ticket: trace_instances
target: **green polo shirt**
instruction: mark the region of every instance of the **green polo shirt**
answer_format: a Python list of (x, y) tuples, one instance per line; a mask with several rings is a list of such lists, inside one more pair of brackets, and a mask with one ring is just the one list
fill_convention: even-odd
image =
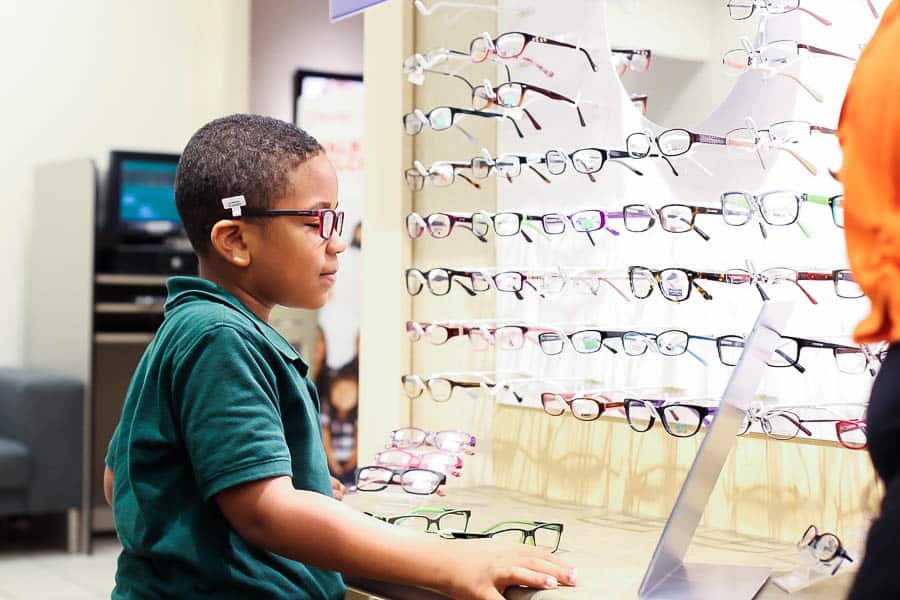
[[(120, 422), (110, 443), (106, 461), (114, 474), (114, 515), (123, 549), (118, 562), (113, 600), (151, 599), (343, 599), (345, 590), (340, 574), (299, 563), (250, 545), (231, 527), (213, 498), (221, 490), (243, 483), (276, 476), (291, 476), (295, 488), (332, 495), (322, 438), (316, 389), (307, 376), (308, 367), (292, 346), (228, 292), (210, 281), (189, 277), (170, 278), (164, 321), (139, 363), (127, 393)], [(309, 529), (308, 536), (320, 535)]]

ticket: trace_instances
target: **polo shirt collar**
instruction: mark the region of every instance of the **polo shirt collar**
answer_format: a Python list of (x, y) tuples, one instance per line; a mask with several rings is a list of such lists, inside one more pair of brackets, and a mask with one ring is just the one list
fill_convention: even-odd
[(301, 375), (305, 376), (309, 368), (305, 362), (293, 346), (288, 342), (274, 329), (262, 320), (249, 309), (235, 296), (214, 282), (198, 277), (177, 276), (167, 279), (168, 296), (165, 306), (165, 312), (194, 299), (201, 298), (213, 301), (231, 307), (247, 317), (268, 342), (290, 361), (297, 362)]

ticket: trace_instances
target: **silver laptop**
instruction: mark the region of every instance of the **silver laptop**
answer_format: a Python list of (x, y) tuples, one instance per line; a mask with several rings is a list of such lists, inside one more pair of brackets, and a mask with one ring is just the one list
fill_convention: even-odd
[(747, 410), (763, 376), (765, 365), (773, 353), (792, 308), (790, 303), (768, 302), (762, 308), (752, 331), (746, 340), (744, 349), (722, 396), (716, 418), (706, 434), (666, 524), (642, 582), (639, 592), (640, 599), (730, 599), (753, 598), (765, 583), (770, 573), (769, 568), (700, 564), (685, 564), (683, 560), (720, 473), (733, 446)]

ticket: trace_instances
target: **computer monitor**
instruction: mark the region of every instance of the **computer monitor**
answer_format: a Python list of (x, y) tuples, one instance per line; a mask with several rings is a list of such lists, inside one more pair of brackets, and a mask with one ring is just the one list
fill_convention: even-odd
[(183, 229), (175, 204), (174, 184), (179, 155), (173, 154), (121, 151), (112, 151), (110, 160), (106, 226), (110, 236), (118, 242), (142, 242), (146, 243), (161, 242), (169, 238), (183, 235)]

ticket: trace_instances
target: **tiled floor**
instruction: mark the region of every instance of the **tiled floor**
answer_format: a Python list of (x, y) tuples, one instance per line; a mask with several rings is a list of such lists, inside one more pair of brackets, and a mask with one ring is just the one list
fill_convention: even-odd
[(108, 600), (113, 587), (117, 559), (121, 546), (115, 537), (95, 537), (93, 555), (70, 554), (65, 551), (65, 540), (56, 533), (51, 534), (41, 531), (19, 532), (0, 526), (0, 600)]

